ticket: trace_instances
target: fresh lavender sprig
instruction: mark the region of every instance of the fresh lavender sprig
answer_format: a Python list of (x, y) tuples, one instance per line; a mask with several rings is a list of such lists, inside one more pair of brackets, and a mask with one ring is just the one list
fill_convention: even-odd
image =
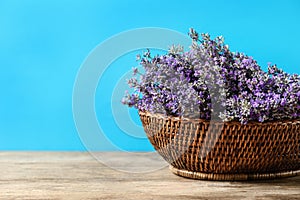
[(149, 48), (142, 56), (138, 55), (137, 58), (146, 72), (142, 75), (137, 68), (133, 68), (133, 78), (128, 80), (128, 85), (136, 90), (133, 94), (126, 93), (121, 102), (127, 105), (133, 106), (139, 110), (166, 114), (172, 116), (186, 116), (184, 117), (207, 119), (218, 118), (224, 121), (240, 121), (243, 125), (250, 121), (257, 121), (261, 122), (286, 119), (295, 119), (300, 117), (300, 76), (296, 74), (293, 75), (286, 73), (275, 65), (269, 64), (267, 72), (264, 72), (254, 59), (251, 57), (239, 52), (231, 52), (228, 45), (224, 44), (224, 38), (220, 36), (212, 40), (209, 34), (201, 34), (201, 39), (199, 39), (199, 34), (193, 29), (191, 29), (189, 34), (193, 41), (189, 51), (185, 52), (180, 45), (170, 47), (168, 54), (152, 57)]

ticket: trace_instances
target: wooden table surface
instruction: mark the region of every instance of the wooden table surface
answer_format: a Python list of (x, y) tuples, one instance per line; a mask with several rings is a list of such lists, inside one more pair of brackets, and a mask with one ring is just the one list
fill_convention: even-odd
[[(0, 152), (0, 199), (7, 200), (12, 199), (16, 200), (33, 199), (86, 199), (90, 200), (95, 199), (153, 199), (157, 200), (164, 199), (180, 200), (191, 199), (256, 199), (276, 199), (285, 200), (300, 199), (300, 176), (289, 178), (269, 181), (253, 182), (221, 182), (193, 180), (179, 177), (171, 173), (167, 167), (147, 173), (130, 173), (112, 169), (104, 165), (88, 153), (84, 152)], [(116, 152), (106, 153), (121, 165), (125, 163), (136, 161), (136, 159), (131, 161), (120, 153)], [(142, 162), (146, 165), (151, 165), (151, 159), (143, 158)]]

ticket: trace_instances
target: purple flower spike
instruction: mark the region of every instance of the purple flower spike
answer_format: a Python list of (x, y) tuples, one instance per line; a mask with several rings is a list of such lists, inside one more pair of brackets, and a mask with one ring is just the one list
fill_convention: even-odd
[[(265, 73), (253, 58), (243, 53), (237, 52), (231, 52), (228, 45), (224, 44), (224, 40), (221, 36), (215, 39), (211, 39), (209, 34), (200, 34), (191, 28), (189, 34), (192, 39), (192, 45), (188, 52), (183, 52), (183, 47), (173, 45), (168, 54), (152, 57), (149, 49), (142, 54), (137, 56), (137, 58), (144, 69), (145, 73), (141, 74), (137, 68), (133, 68), (133, 75), (140, 77), (128, 79), (128, 84), (135, 90), (132, 94), (126, 93), (121, 102), (131, 107), (133, 106), (142, 111), (146, 111), (156, 113), (163, 113), (172, 116), (183, 116), (193, 118), (211, 119), (216, 117), (224, 121), (238, 121), (245, 125), (248, 121), (254, 121), (263, 122), (267, 121), (300, 118), (300, 76), (296, 74), (291, 75), (280, 69), (275, 65), (268, 63), (268, 71)], [(213, 103), (216, 103), (223, 107), (220, 112), (216, 112)], [(201, 35), (202, 39), (198, 38)]]

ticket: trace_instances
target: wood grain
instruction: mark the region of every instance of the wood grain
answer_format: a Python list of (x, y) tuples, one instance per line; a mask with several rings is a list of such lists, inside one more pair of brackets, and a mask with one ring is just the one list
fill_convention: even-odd
[[(43, 199), (108, 199), (170, 199), (174, 200), (197, 199), (277, 199), (285, 200), (300, 199), (300, 176), (296, 177), (269, 181), (253, 182), (221, 182), (193, 180), (179, 177), (171, 173), (167, 167), (147, 173), (133, 173), (123, 172), (109, 168), (97, 160), (88, 153), (84, 152), (0, 152), (0, 199), (6, 200)], [(124, 163), (128, 163), (131, 159), (118, 152), (109, 152), (105, 155), (112, 157), (121, 167)], [(144, 157), (142, 161), (149, 166), (153, 162), (153, 158)], [(160, 162), (164, 165), (163, 161), (156, 160), (155, 163)]]

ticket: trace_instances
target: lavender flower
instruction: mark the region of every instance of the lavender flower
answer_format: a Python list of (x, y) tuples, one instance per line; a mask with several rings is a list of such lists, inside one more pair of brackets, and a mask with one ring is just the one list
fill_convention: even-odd
[[(168, 54), (152, 57), (149, 48), (142, 56), (138, 55), (137, 59), (145, 70), (144, 74), (140, 73), (137, 68), (133, 68), (133, 73), (134, 77), (128, 80), (128, 85), (136, 90), (132, 95), (127, 92), (121, 102), (131, 107), (131, 105), (142, 111), (166, 114), (172, 116), (183, 116), (193, 118), (209, 119), (216, 118), (225, 121), (239, 121), (244, 124), (250, 121), (256, 121), (263, 122), (267, 121), (300, 118), (300, 76), (296, 74), (291, 75), (280, 69), (275, 65), (268, 64), (268, 71), (264, 72), (254, 59), (251, 57), (239, 52), (231, 52), (228, 45), (224, 44), (224, 38), (220, 36), (212, 40), (209, 34), (201, 34), (202, 39), (199, 39), (199, 34), (193, 29), (191, 29), (189, 34), (193, 41), (189, 51), (185, 52), (180, 45), (170, 47)], [(139, 80), (135, 77), (139, 75)]]

